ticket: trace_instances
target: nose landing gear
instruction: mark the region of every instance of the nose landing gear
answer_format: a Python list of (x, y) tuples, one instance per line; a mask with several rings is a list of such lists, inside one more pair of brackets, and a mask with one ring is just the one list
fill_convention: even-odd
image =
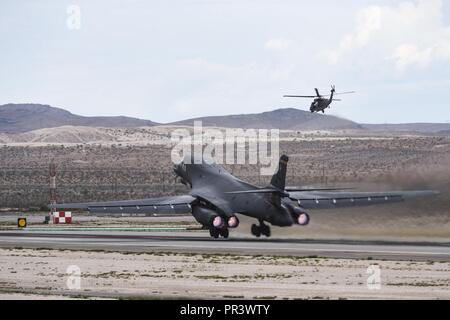
[(251, 228), (251, 232), (253, 236), (259, 237), (262, 235), (269, 237), (271, 236), (271, 230), (269, 226), (265, 224), (264, 223), (263, 221), (259, 221), (260, 225), (252, 224)]

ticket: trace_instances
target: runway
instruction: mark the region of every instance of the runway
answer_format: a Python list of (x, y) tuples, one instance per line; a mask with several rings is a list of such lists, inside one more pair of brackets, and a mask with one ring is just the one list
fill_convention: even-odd
[(146, 252), (160, 251), (221, 254), (288, 255), (309, 257), (313, 256), (333, 258), (382, 259), (394, 260), (443, 261), (450, 261), (450, 243), (367, 241), (343, 240), (324, 240), (261, 238), (262, 239), (240, 237), (225, 239), (211, 239), (206, 232), (124, 232), (110, 231), (96, 232), (64, 231), (38, 231), (18, 230), (16, 231), (0, 231), (0, 247), (46, 248), (57, 249), (97, 250), (115, 251)]

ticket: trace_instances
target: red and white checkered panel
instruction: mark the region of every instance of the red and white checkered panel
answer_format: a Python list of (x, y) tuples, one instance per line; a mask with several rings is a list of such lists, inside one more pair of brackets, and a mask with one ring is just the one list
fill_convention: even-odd
[(53, 223), (56, 224), (70, 224), (72, 223), (72, 219), (71, 212), (59, 211), (61, 212), (53, 212)]

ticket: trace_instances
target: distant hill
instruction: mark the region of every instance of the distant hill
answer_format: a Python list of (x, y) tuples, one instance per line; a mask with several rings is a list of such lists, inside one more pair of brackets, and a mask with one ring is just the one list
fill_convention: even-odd
[(450, 135), (450, 129), (448, 130), (442, 130), (438, 132), (439, 134), (446, 135)]
[(203, 126), (228, 127), (240, 128), (269, 129), (274, 129), (274, 128), (290, 130), (322, 130), (345, 129), (361, 129), (362, 127), (358, 124), (349, 120), (344, 119), (333, 116), (314, 113), (293, 108), (288, 108), (284, 109), (279, 109), (272, 111), (254, 114), (246, 114), (219, 116), (204, 117), (191, 119), (170, 123), (172, 125), (193, 125), (194, 121), (202, 121)]
[(65, 110), (47, 105), (37, 104), (8, 104), (4, 105), (0, 105), (0, 132), (18, 133), (22, 132), (26, 132), (38, 129), (58, 127), (67, 125), (76, 126), (105, 127), (128, 127), (153, 126), (158, 124), (152, 121), (122, 116), (108, 117), (85, 117), (73, 114)]
[[(204, 126), (240, 128), (295, 130), (322, 130), (357, 129), (374, 131), (401, 132), (412, 132), (442, 134), (450, 134), (450, 123), (421, 123), (399, 124), (359, 124), (355, 122), (330, 115), (314, 113), (293, 108), (286, 108), (260, 113), (202, 117), (165, 124), (166, 125), (179, 125), (192, 126), (195, 121), (200, 120)], [(63, 109), (40, 104), (7, 104), (0, 106), (0, 133), (24, 133), (41, 129), (61, 127), (65, 126), (63, 130), (55, 131), (56, 136), (50, 134), (45, 131), (33, 133), (33, 137), (39, 140), (60, 140), (60, 136), (69, 137), (68, 131), (72, 130), (71, 127), (81, 127), (129, 128), (161, 125), (152, 121), (122, 116), (106, 117), (86, 117), (73, 114)], [(98, 136), (98, 132), (82, 130), (81, 132), (76, 132), (74, 137), (68, 139), (76, 141), (79, 136), (90, 135)]]
[(450, 132), (450, 123), (406, 123), (404, 124), (360, 124), (363, 128), (375, 131), (401, 131), (412, 132), (433, 133), (440, 133), (444, 134)]
[[(119, 130), (121, 129), (102, 128), (75, 126), (63, 126), (59, 127), (39, 129), (22, 133), (0, 133), (0, 143), (6, 144), (9, 143), (79, 143), (96, 142), (107, 143), (116, 141), (113, 135), (108, 134), (107, 130)], [(129, 130), (128, 128), (123, 130)]]

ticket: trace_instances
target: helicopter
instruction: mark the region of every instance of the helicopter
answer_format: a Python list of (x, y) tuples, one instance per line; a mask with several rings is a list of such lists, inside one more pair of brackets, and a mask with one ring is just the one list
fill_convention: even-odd
[[(335, 87), (333, 84), (331, 87), (331, 94), (329, 95), (320, 95), (320, 94), (317, 88), (315, 88), (316, 94), (316, 96), (312, 96), (292, 95), (284, 95), (284, 97), (308, 98), (315, 98), (313, 102), (311, 104), (310, 109), (311, 113), (316, 112), (320, 112), (325, 113), (325, 109), (329, 107), (333, 101), (341, 101), (341, 99), (335, 99), (334, 96), (337, 95), (355, 93), (355, 91), (344, 92), (340, 93), (335, 93)], [(325, 98), (328, 97), (330, 98)]]

